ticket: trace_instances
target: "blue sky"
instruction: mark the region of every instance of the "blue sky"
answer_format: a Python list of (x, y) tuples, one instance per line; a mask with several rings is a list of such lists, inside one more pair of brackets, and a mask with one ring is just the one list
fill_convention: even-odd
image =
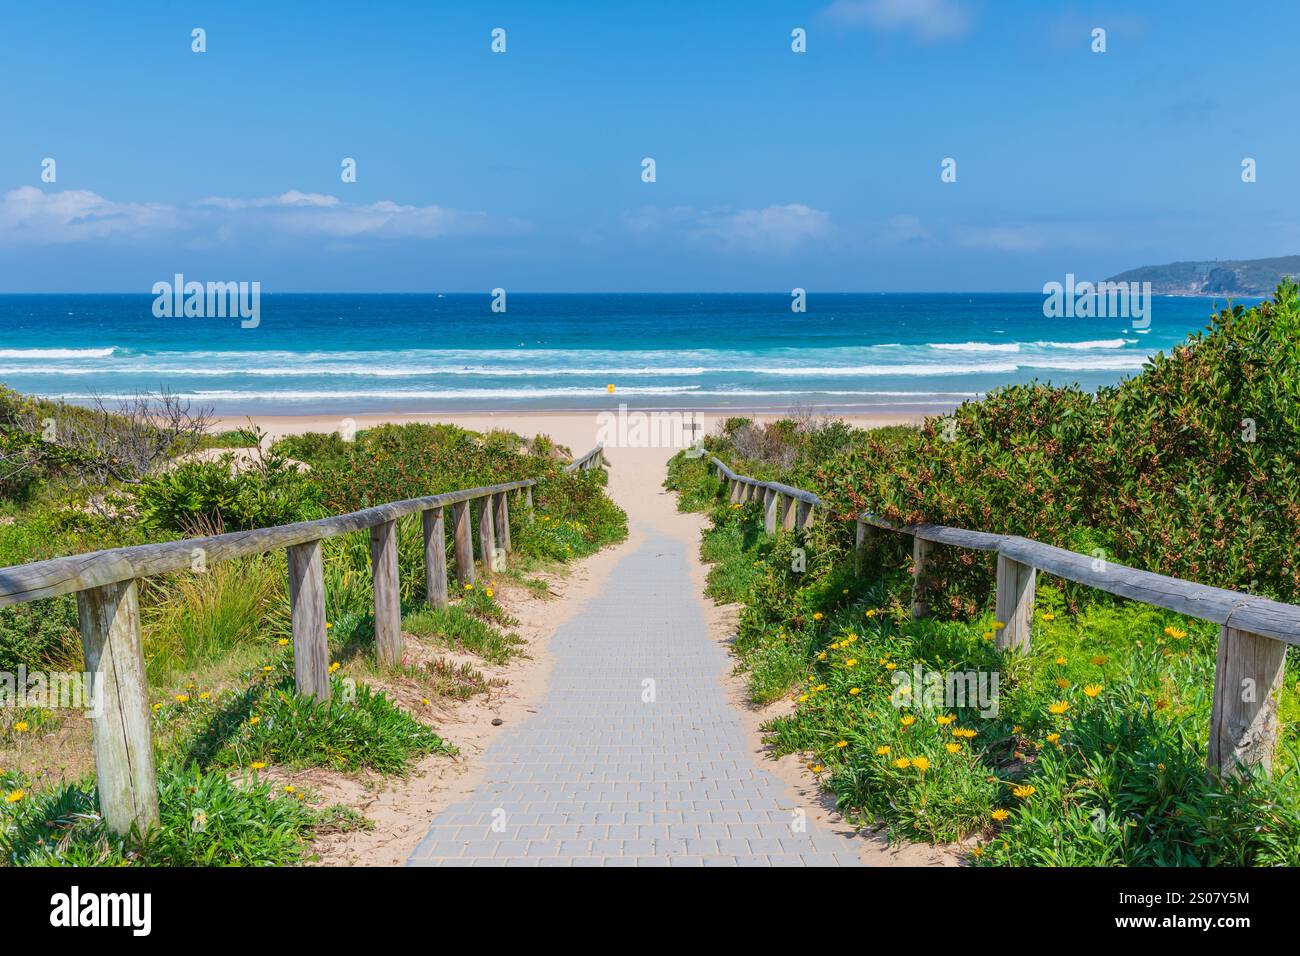
[[(1296, 254), (1300, 132), (1293, 123), (1298, 10), (1282, 4), (1259, 15), (1212, 3), (1056, 4), (1033, 0), (868, 0), (614, 4), (534, 1), (515, 3), (135, 3), (7, 4), (0, 58), (0, 291), (140, 291), (178, 271), (198, 280), (260, 280), (265, 291), (611, 291), (978, 291), (1035, 290), (1068, 272), (1098, 279), (1136, 265), (1181, 259)], [(342, 158), (357, 159), (357, 183), (340, 182)], [(790, 31), (806, 28), (808, 52), (792, 53)], [(1106, 28), (1107, 52), (1090, 52), (1092, 28)], [(1258, 182), (1241, 182), (1242, 158), (1257, 160)], [(944, 157), (957, 160), (957, 182), (939, 181)], [(191, 52), (192, 28), (206, 29), (207, 53)], [(507, 53), (490, 52), (494, 27), (506, 29)], [(641, 182), (641, 160), (655, 158), (657, 182)], [(56, 159), (56, 182), (41, 182), (43, 158)]]

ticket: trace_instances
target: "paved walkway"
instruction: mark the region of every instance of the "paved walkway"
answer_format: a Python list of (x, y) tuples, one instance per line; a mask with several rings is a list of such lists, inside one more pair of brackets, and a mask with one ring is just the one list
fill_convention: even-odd
[[(802, 832), (781, 782), (750, 755), (739, 713), (728, 705), (719, 679), (729, 665), (726, 652), (710, 639), (693, 584), (686, 544), (659, 531), (648, 531), (640, 546), (619, 560), (599, 595), (554, 635), (550, 648), (555, 660), (546, 694), (535, 715), (497, 739), (484, 754), (485, 775), (474, 791), (439, 815), (409, 861), (409, 865), (687, 865), (857, 865), (854, 841), (829, 831), (817, 831), (810, 812)], [(653, 681), (654, 702), (643, 702), (647, 680)]]

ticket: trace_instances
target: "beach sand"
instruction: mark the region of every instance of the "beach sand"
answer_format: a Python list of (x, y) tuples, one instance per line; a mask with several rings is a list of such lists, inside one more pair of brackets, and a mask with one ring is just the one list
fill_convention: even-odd
[[(629, 540), (580, 562), (569, 575), (551, 585), (559, 599), (545, 602), (522, 600), (509, 610), (523, 620), (529, 656), (493, 674), (509, 680), (508, 690), (492, 702), (472, 702), (449, 712), (438, 728), (462, 749), (454, 764), (437, 757), (425, 761), (408, 780), (392, 782), (360, 803), (377, 825), (373, 831), (327, 839), (320, 848), (324, 865), (392, 865), (402, 863), (421, 837), (429, 819), (473, 787), (480, 780), (476, 758), (499, 732), (489, 721), (498, 714), (510, 723), (525, 719), (546, 692), (549, 669), (547, 642), (557, 627), (580, 611), (622, 555), (635, 548), (650, 529), (686, 540), (694, 555), (707, 521), (704, 515), (678, 513), (675, 495), (663, 489), (667, 461), (678, 449), (607, 447), (610, 496), (629, 513)], [(386, 422), (447, 422), (474, 430), (506, 429), (530, 437), (543, 433), (580, 455), (596, 444), (602, 421), (592, 412), (515, 412), (504, 414), (357, 415), (352, 423), (358, 430)], [(728, 671), (717, 676), (730, 702), (741, 712), (753, 752), (787, 785), (793, 803), (822, 808), (821, 826), (848, 829), (796, 754), (772, 762), (762, 741), (761, 724), (789, 708), (785, 700), (761, 709), (747, 703), (743, 677)], [(891, 850), (881, 838), (859, 840), (861, 859), (872, 865), (951, 865), (957, 857), (952, 850), (914, 844)], [(739, 607), (715, 605), (703, 596), (707, 567), (698, 560), (691, 570), (713, 640), (729, 648)], [(310, 416), (258, 416), (253, 421), (272, 437), (307, 431), (332, 431), (347, 427), (339, 417)], [(912, 415), (845, 418), (862, 427), (918, 421)], [(723, 416), (699, 413), (700, 435), (712, 433)], [(216, 427), (231, 428), (246, 424), (247, 419), (225, 418)], [(359, 794), (335, 793), (335, 797), (356, 805)]]

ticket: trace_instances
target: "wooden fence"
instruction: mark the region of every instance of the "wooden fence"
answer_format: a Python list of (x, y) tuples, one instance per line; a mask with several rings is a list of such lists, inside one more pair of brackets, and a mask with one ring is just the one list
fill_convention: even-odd
[[(1030, 651), (1036, 579), (1039, 570), (1122, 597), (1220, 624), (1207, 764), (1222, 774), (1257, 766), (1269, 771), (1279, 730), (1278, 701), (1284, 678), (1287, 645), (1300, 644), (1300, 607), (1124, 566), (1094, 555), (1084, 555), (1018, 536), (989, 533), (929, 524), (900, 526), (865, 513), (856, 516), (856, 548), (861, 551), (868, 535), (884, 530), (913, 537), (912, 616), (919, 619), (929, 613), (925, 568), (934, 545), (980, 550), (997, 554), (995, 614), (998, 647), (1024, 653)], [(733, 502), (744, 502), (763, 492), (766, 531), (775, 532), (777, 500), (784, 500), (782, 525), (787, 529), (807, 527), (815, 509), (826, 509), (817, 494), (738, 475), (715, 457), (710, 457)], [(799, 503), (798, 518), (790, 517), (794, 501)]]
[[(127, 834), (134, 824), (142, 833), (158, 823), (159, 813), (136, 579), (175, 571), (200, 571), (217, 562), (285, 549), (287, 560), (296, 689), (302, 694), (327, 700), (331, 694), (322, 553), (324, 539), (369, 529), (371, 548), (376, 654), (380, 664), (398, 663), (403, 653), (396, 520), (416, 513), (422, 516), (428, 604), (441, 609), (448, 605), (445, 513), (450, 507), (456, 575), (462, 585), (476, 582), (470, 507), (477, 509), (479, 559), (485, 574), (504, 569), (511, 546), (509, 497), (521, 498), (530, 520), (534, 478), (384, 504), (352, 513), (274, 527), (93, 552), (0, 569), (0, 607), (73, 593), (77, 596), (85, 670), (92, 675), (101, 695), (101, 715), (92, 721), (100, 808), (106, 823), (114, 831)], [(597, 467), (603, 456), (600, 445), (564, 469)]]

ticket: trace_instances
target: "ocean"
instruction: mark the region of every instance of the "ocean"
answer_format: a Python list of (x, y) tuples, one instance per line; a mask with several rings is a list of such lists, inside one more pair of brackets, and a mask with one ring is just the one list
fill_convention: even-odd
[(1005, 383), (1039, 380), (1097, 388), (1138, 372), (1149, 355), (1172, 346), (1206, 325), (1218, 301), (1200, 298), (1154, 296), (1146, 330), (1122, 318), (1044, 318), (1041, 294), (810, 294), (805, 313), (792, 313), (788, 294), (508, 294), (505, 312), (492, 312), (489, 294), (263, 294), (257, 328), (242, 328), (238, 318), (155, 318), (150, 294), (0, 295), (0, 382), (14, 390), (82, 403), (165, 389), (225, 415), (612, 408), (623, 402), (635, 408), (781, 410), (804, 404), (836, 412), (938, 413)]

